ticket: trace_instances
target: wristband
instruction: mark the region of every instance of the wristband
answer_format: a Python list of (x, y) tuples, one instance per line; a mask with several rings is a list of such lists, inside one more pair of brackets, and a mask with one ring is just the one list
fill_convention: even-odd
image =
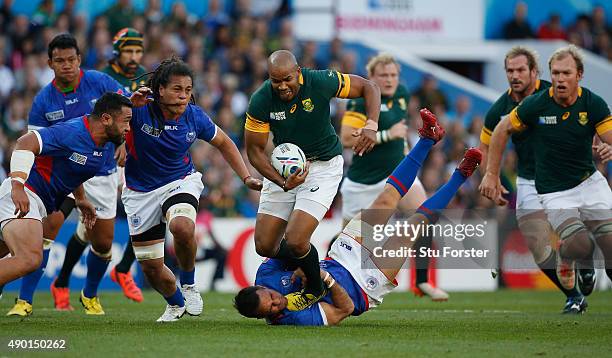
[(288, 191), (288, 188), (287, 190), (285, 186), (286, 184), (286, 178), (283, 182), (282, 187), (281, 187), (285, 193), (286, 192)]
[(20, 172), (25, 173), (26, 179), (29, 175), (31, 169), (34, 163), (35, 157), (34, 153), (28, 150), (24, 150), (18, 149), (20, 150), (14, 150), (11, 157), (10, 168), (10, 173)]
[(249, 176), (244, 177), (242, 181), (244, 182), (242, 183), (246, 185), (246, 180), (252, 177), (251, 175), (247, 175)]
[(12, 181), (16, 181), (22, 184), (23, 185), (25, 185), (25, 179), (24, 179), (21, 177), (11, 177), (11, 178)]

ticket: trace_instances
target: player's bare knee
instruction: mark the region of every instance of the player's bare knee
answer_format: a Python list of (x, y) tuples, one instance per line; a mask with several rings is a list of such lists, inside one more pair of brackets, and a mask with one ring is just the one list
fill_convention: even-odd
[(28, 250), (17, 256), (18, 260), (18, 264), (22, 266), (22, 269), (24, 273), (28, 274), (37, 270), (40, 265), (42, 261), (42, 250)]
[(175, 217), (169, 224), (169, 229), (173, 236), (174, 236), (174, 240), (178, 242), (189, 241), (193, 239), (195, 231), (195, 226), (194, 222), (190, 219), (185, 217)]
[(519, 227), (526, 241), (528, 247), (533, 256), (536, 263), (540, 263), (549, 257), (551, 250), (550, 242), (549, 238), (552, 232), (550, 225), (547, 221), (539, 219), (532, 219), (528, 220), (519, 220)]
[(255, 247), (257, 254), (263, 257), (273, 257), (276, 253), (278, 250), (278, 245), (277, 245), (273, 243), (263, 242), (263, 240), (258, 240), (256, 235), (255, 240)]

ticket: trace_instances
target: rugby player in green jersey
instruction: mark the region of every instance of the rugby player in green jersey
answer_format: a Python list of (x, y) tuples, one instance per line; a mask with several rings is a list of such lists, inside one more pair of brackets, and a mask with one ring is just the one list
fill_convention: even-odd
[[(535, 187), (535, 155), (529, 130), (512, 134), (512, 140), (518, 159), (518, 176), (516, 180), (517, 193), (516, 206), (516, 215), (519, 227), (536, 262), (542, 271), (567, 297), (563, 312), (570, 313), (574, 302), (582, 300), (583, 296), (577, 288), (565, 289), (558, 279), (556, 272), (556, 251), (553, 247), (556, 236), (547, 219)], [(507, 115), (522, 101), (531, 94), (546, 90), (550, 87), (550, 83), (544, 80), (539, 79), (538, 57), (536, 52), (523, 46), (515, 46), (509, 50), (505, 57), (504, 66), (510, 88), (499, 97), (486, 114), (485, 121), (480, 138), (481, 142), (480, 147), (483, 153), (487, 153), (493, 131), (502, 118)], [(594, 270), (584, 271), (585, 279), (580, 281), (584, 284), (582, 291), (585, 295), (590, 293), (594, 286)], [(508, 203), (505, 199), (500, 198), (498, 205), (504, 205)]]
[[(407, 115), (407, 105), (409, 101), (409, 94), (405, 87), (399, 84), (400, 65), (390, 54), (379, 54), (371, 59), (366, 66), (368, 77), (380, 87), (382, 95), (378, 130), (376, 134), (376, 145), (371, 152), (363, 156), (354, 156), (341, 188), (343, 227), (363, 209), (369, 207), (384, 188), (389, 176), (404, 157), (406, 139), (408, 128), (405, 122)], [(357, 138), (352, 134), (356, 129), (366, 126), (367, 114), (363, 98), (349, 100), (342, 120), (341, 139), (344, 147), (352, 148)], [(429, 257), (415, 257), (416, 277), (414, 290), (417, 295), (427, 294), (435, 301), (444, 301), (448, 299), (448, 294), (442, 290), (431, 285), (428, 280)], [(400, 202), (399, 209), (405, 213), (416, 210), (427, 199), (424, 187), (416, 177), (414, 183)], [(416, 251), (420, 246), (431, 247), (431, 237), (421, 237), (416, 244)]]
[[(310, 237), (331, 205), (343, 175), (342, 145), (331, 123), (329, 103), (333, 97), (350, 98), (364, 97), (367, 110), (367, 125), (353, 134), (358, 137), (353, 149), (359, 156), (369, 151), (375, 146), (380, 104), (380, 90), (376, 84), (361, 77), (330, 70), (318, 71), (300, 68), (293, 54), (285, 49), (272, 53), (268, 59), (269, 78), (251, 97), (246, 115), (245, 134), (246, 149), (250, 162), (265, 178), (260, 200), (255, 229), (255, 245), (258, 254), (266, 257), (290, 260), (302, 269), (307, 279), (307, 285), (304, 291), (288, 296), (290, 310), (301, 310), (313, 304), (326, 294), (324, 285), (319, 274), (318, 253), (310, 243)], [(297, 171), (285, 180), (272, 166), (265, 150), (270, 132), (272, 132), (274, 145), (289, 142), (301, 147), (309, 162), (303, 172)]]
[[(601, 97), (579, 85), (584, 69), (582, 57), (575, 46), (571, 45), (554, 51), (548, 63), (552, 80), (552, 87), (527, 98), (496, 126), (492, 136), (486, 173), (480, 187), (481, 193), (492, 200), (500, 200), (502, 188), (499, 178), (501, 156), (511, 134), (530, 129), (535, 156), (535, 183), (537, 192), (550, 224), (559, 236), (559, 245), (557, 263), (557, 277), (566, 290), (575, 287), (574, 269), (577, 264), (588, 269), (591, 264), (594, 245), (589, 236), (589, 230), (602, 251), (607, 263), (612, 261), (612, 192), (606, 180), (593, 164), (592, 149), (593, 138), (596, 133), (603, 143), (593, 147), (600, 153), (609, 153), (609, 145), (612, 141), (612, 118), (609, 107)], [(582, 299), (572, 303), (568, 310), (573, 313), (583, 313), (586, 309), (586, 301)], [(606, 273), (612, 278), (612, 268), (606, 265)]]
[(117, 33), (113, 39), (113, 53), (114, 57), (110, 60), (107, 66), (102, 69), (102, 72), (106, 73), (112, 77), (123, 86), (127, 93), (132, 93), (141, 87), (146, 85), (146, 70), (141, 64), (144, 53), (143, 35), (134, 28), (124, 28)]

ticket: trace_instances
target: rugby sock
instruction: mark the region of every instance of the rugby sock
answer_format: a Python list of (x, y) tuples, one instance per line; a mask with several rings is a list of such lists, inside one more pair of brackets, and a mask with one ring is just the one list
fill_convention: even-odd
[(612, 269), (606, 269), (606, 273), (610, 280), (612, 280)]
[(83, 290), (83, 295), (88, 298), (92, 298), (97, 296), (98, 287), (103, 277), (110, 262), (110, 260), (99, 256), (91, 249), (87, 257), (87, 274), (86, 279), (85, 286)]
[(41, 263), (38, 269), (30, 273), (22, 278), (21, 286), (20, 287), (19, 298), (26, 301), (31, 304), (33, 303), (33, 296), (37, 286), (43, 274), (49, 259), (50, 249), (51, 245), (47, 245), (45, 241), (44, 246), (49, 246), (43, 248), (43, 255)]
[[(417, 254), (415, 257), (415, 268), (416, 272), (415, 283), (417, 286), (418, 284), (428, 282), (428, 269), (430, 260), (429, 256), (422, 256)], [(418, 254), (419, 253), (421, 247), (431, 248), (432, 242), (431, 236), (420, 236), (415, 243), (414, 248)]]
[(288, 247), (287, 242), (285, 238), (283, 238), (280, 243), (279, 245), (279, 249), (277, 253), (273, 258), (279, 259), (283, 259), (287, 260), (293, 258), (291, 252)]
[(417, 173), (435, 142), (428, 138), (421, 138), (407, 155), (394, 170), (386, 181), (397, 189), (401, 196), (405, 195), (414, 181), (417, 175)]
[(555, 251), (551, 250), (549, 257), (542, 262), (538, 264), (541, 270), (567, 297), (577, 297), (581, 296), (581, 294), (576, 287), (570, 290), (565, 289), (561, 284), (557, 276), (556, 272), (557, 260)]
[(135, 260), (135, 256), (132, 245), (131, 240), (128, 240), (128, 242), (125, 248), (123, 256), (121, 260), (115, 267), (116, 272), (123, 273), (128, 273), (132, 265)]
[(418, 212), (426, 216), (432, 222), (437, 221), (436, 212), (445, 208), (446, 208), (458, 190), (461, 185), (465, 182), (467, 178), (463, 176), (459, 170), (455, 170), (448, 182), (441, 187), (416, 210)]
[(294, 258), (296, 265), (300, 267), (304, 273), (307, 281), (307, 286), (305, 290), (307, 292), (315, 295), (316, 296), (320, 296), (323, 292), (325, 288), (324, 287), (323, 282), (320, 276), (320, 269), (319, 262), (318, 253), (316, 249), (313, 245), (310, 245), (310, 249), (307, 254), (300, 258)]
[(169, 305), (174, 306), (184, 307), (185, 303), (185, 302), (184, 298), (180, 289), (176, 288), (176, 290), (173, 294), (169, 296), (164, 298), (167, 302)]
[(71, 273), (74, 267), (79, 260), (83, 252), (87, 246), (87, 244), (78, 239), (76, 232), (71, 238), (67, 246), (64, 261), (61, 269), (55, 282), (55, 286), (64, 288), (69, 286), (69, 282)]
[(195, 276), (195, 268), (190, 271), (187, 271), (179, 270), (179, 273), (181, 285), (194, 285), (195, 281), (194, 282)]

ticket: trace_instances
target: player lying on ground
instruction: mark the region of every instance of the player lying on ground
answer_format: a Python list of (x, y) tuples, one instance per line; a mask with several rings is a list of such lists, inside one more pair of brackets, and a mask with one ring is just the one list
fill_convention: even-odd
[(0, 286), (36, 270), (42, 261), (43, 251), (43, 219), (49, 214), (56, 211), (69, 193), (74, 192), (77, 205), (84, 216), (86, 226), (92, 227), (96, 220), (95, 208), (86, 198), (81, 184), (94, 176), (114, 153), (114, 147), (110, 142), (119, 145), (123, 142), (128, 131), (132, 105), (128, 99), (116, 93), (107, 93), (98, 99), (90, 116), (84, 116), (47, 128), (41, 128), (20, 137), (11, 158), (11, 167), (10, 178), (6, 179), (0, 187), (0, 225), (3, 241), (0, 241), (0, 252), (10, 251), (11, 256), (0, 259)]
[[(369, 234), (362, 232), (362, 227), (366, 229), (378, 224), (386, 224), (415, 179), (418, 171), (432, 146), (443, 137), (444, 131), (438, 124), (435, 117), (428, 110), (420, 110), (424, 123), (419, 133), (422, 137), (408, 155), (398, 166), (389, 178), (382, 193), (381, 192), (362, 219), (360, 213), (352, 219), (329, 250), (329, 258), (320, 262), (321, 275), (330, 292), (319, 303), (301, 311), (287, 311), (287, 294), (300, 290), (301, 280), (293, 280), (293, 273), (288, 267), (286, 262), (274, 259), (267, 259), (258, 269), (255, 285), (242, 289), (235, 298), (235, 306), (242, 315), (251, 318), (265, 318), (269, 324), (286, 325), (335, 325), (350, 315), (357, 316), (381, 303), (384, 296), (396, 287), (395, 278), (407, 258), (380, 258), (370, 254), (362, 258), (362, 252), (372, 251), (362, 245)], [(460, 186), (475, 171), (482, 157), (480, 149), (472, 148), (465, 153), (464, 158), (447, 183), (430, 198), (424, 202), (417, 212), (408, 219), (410, 224), (435, 222), (436, 212), (446, 207)], [(403, 238), (402, 240), (392, 239), (380, 243), (384, 249), (394, 250), (412, 247), (414, 238)]]

